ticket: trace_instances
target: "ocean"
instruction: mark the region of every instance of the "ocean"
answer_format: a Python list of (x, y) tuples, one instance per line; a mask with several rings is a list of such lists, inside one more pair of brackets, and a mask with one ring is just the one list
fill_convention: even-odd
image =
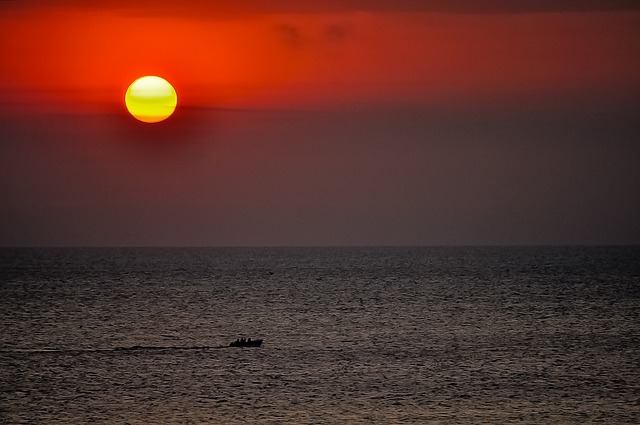
[[(640, 423), (640, 247), (393, 247), (385, 248), (190, 248), (0, 249), (0, 424), (529, 424)], [(241, 337), (265, 340), (260, 348), (227, 347)]]

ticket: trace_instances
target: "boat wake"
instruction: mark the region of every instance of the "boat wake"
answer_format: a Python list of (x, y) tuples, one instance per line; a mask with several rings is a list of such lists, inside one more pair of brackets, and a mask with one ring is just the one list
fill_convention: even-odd
[(46, 354), (50, 353), (55, 354), (75, 354), (88, 353), (111, 352), (125, 352), (148, 351), (177, 351), (200, 350), (209, 350), (227, 348), (228, 346), (219, 345), (215, 346), (153, 346), (133, 345), (135, 346), (108, 348), (54, 348), (32, 349), (23, 349), (19, 348), (13, 349), (0, 349), (0, 354), (22, 353), (37, 354)]

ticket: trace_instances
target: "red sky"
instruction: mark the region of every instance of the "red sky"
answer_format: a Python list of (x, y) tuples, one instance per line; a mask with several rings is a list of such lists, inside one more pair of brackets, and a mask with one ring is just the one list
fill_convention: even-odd
[[(0, 119), (2, 164), (0, 194), (5, 200), (0, 217), (6, 245), (123, 245), (363, 244), (640, 243), (638, 177), (637, 114), (640, 89), (640, 7), (633, 2), (575, 1), (537, 2), (535, 6), (516, 6), (511, 2), (425, 1), (243, 1), (176, 2), (105, 1), (92, 6), (80, 1), (0, 3)], [(175, 85), (179, 99), (177, 115), (154, 129), (131, 121), (123, 106), (124, 91), (135, 78), (147, 74), (161, 75)]]
[(147, 73), (163, 74), (178, 87), (186, 103), (198, 106), (252, 105), (266, 102), (280, 107), (321, 102), (428, 101), (480, 95), (514, 93), (530, 95), (541, 92), (638, 89), (640, 65), (636, 53), (640, 51), (639, 10), (590, 11), (543, 13), (527, 11), (520, 13), (449, 13), (445, 11), (415, 10), (414, 2), (401, 2), (394, 11), (340, 7), (329, 2), (324, 7), (304, 7), (305, 2), (280, 2), (271, 9), (263, 5), (252, 13), (252, 8), (233, 6), (232, 2), (186, 2), (174, 7), (127, 6), (126, 1), (100, 7), (81, 7), (82, 2), (70, 2), (66, 5), (36, 7), (3, 6), (0, 44), (3, 54), (0, 87), (7, 91), (28, 91), (56, 95), (81, 108), (84, 103), (111, 102), (135, 77)]

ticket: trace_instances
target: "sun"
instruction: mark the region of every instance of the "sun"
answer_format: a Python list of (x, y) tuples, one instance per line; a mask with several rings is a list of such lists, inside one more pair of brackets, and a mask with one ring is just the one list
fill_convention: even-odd
[(163, 121), (173, 114), (177, 104), (177, 93), (171, 84), (166, 80), (157, 76), (144, 76), (135, 80), (128, 88), (125, 95), (125, 103), (127, 108), (131, 115), (142, 122), (153, 123)]

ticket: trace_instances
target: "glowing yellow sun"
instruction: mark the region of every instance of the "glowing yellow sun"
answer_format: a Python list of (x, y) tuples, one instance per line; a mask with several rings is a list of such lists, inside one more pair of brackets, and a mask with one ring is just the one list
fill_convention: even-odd
[(177, 104), (177, 95), (175, 90), (171, 84), (163, 78), (155, 76), (144, 76), (134, 81), (127, 90), (125, 96), (125, 103), (128, 110), (136, 119), (148, 123), (154, 123), (162, 121), (171, 116), (175, 109)]

